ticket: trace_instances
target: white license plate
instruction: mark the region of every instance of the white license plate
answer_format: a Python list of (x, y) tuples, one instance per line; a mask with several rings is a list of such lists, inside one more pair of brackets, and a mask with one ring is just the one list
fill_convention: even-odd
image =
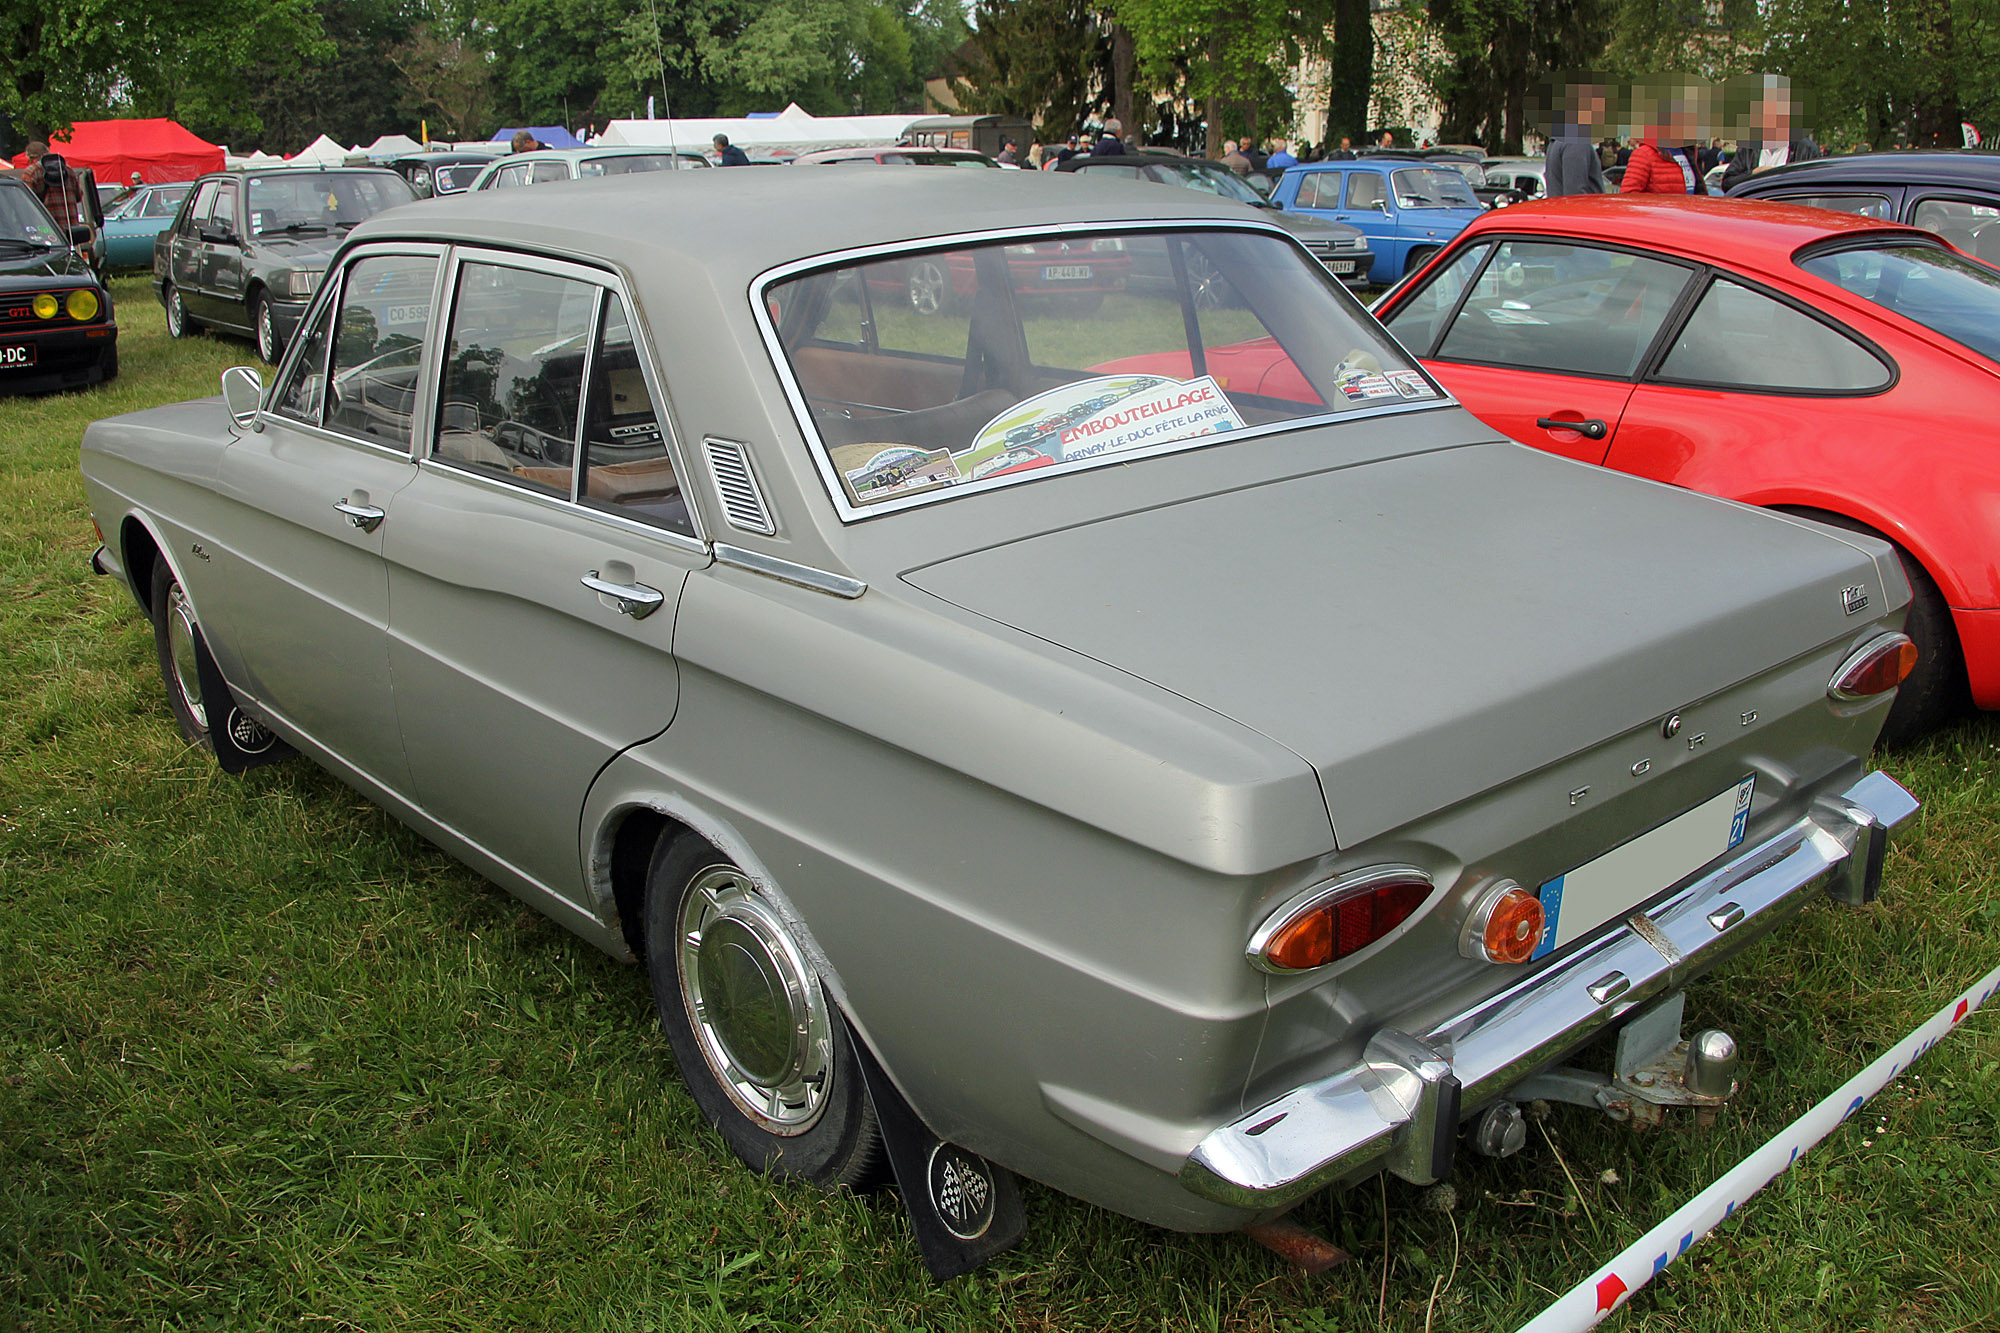
[(1093, 271), (1091, 265), (1051, 265), (1043, 267), (1042, 276), (1045, 281), (1089, 280), (1093, 277)]
[(1354, 260), (1326, 260), (1323, 264), (1331, 273), (1344, 275), (1352, 272), (1354, 268)]
[(411, 305), (391, 305), (384, 308), (384, 323), (391, 325), (427, 323), (430, 313), (428, 304), (413, 304)]
[(36, 363), (37, 350), (34, 344), (0, 344), (0, 368), (12, 368), (32, 366)]
[(1545, 912), (1545, 929), (1532, 957), (1539, 958), (1580, 938), (1689, 875), (1743, 841), (1754, 787), (1754, 774), (1693, 809), (1542, 885), (1538, 893)]

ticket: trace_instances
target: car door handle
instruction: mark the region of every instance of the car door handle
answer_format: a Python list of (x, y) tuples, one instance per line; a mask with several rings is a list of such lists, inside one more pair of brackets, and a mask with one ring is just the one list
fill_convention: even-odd
[(380, 525), (386, 516), (386, 511), (378, 507), (352, 503), (346, 500), (338, 500), (332, 505), (336, 510), (346, 516), (351, 525), (365, 532), (372, 532)]
[(1604, 440), (1610, 432), (1607, 423), (1600, 419), (1588, 419), (1577, 421), (1564, 420), (1550, 417), (1537, 418), (1536, 425), (1545, 429), (1558, 429), (1574, 431), (1592, 440)]
[(661, 590), (642, 584), (620, 584), (607, 581), (599, 577), (599, 571), (594, 570), (580, 580), (583, 586), (597, 593), (614, 599), (619, 612), (635, 619), (643, 619), (661, 606), (666, 598)]

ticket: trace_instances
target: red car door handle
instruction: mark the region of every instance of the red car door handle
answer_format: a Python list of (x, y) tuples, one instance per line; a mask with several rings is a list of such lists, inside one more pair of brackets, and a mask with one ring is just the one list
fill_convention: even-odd
[(1589, 419), (1574, 421), (1546, 417), (1536, 419), (1537, 427), (1553, 430), (1557, 429), (1574, 431), (1592, 440), (1604, 440), (1609, 432), (1608, 424), (1600, 419)]

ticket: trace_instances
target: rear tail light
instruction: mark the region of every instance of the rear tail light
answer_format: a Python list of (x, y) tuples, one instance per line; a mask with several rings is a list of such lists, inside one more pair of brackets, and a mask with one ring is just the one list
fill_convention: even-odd
[(1514, 964), (1529, 961), (1544, 931), (1545, 913), (1539, 898), (1511, 880), (1502, 879), (1490, 886), (1477, 900), (1461, 932), (1460, 951), (1465, 957), (1503, 964)]
[(1903, 683), (1915, 668), (1919, 654), (1915, 643), (1905, 634), (1890, 631), (1865, 643), (1847, 658), (1833, 676), (1828, 688), (1830, 695), (1836, 699), (1852, 701), (1879, 695)]
[(1352, 955), (1388, 935), (1409, 918), (1436, 889), (1427, 873), (1410, 866), (1387, 866), (1355, 872), (1308, 890), (1273, 912), (1253, 934), (1246, 953), (1252, 964), (1268, 972), (1287, 974), (1319, 967)]

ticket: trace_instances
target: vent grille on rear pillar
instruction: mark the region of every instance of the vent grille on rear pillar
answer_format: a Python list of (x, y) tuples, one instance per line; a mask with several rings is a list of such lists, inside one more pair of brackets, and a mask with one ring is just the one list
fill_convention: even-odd
[(704, 442), (709, 467), (729, 522), (739, 529), (768, 536), (776, 533), (766, 500), (751, 468), (744, 446), (735, 442), (708, 437)]

